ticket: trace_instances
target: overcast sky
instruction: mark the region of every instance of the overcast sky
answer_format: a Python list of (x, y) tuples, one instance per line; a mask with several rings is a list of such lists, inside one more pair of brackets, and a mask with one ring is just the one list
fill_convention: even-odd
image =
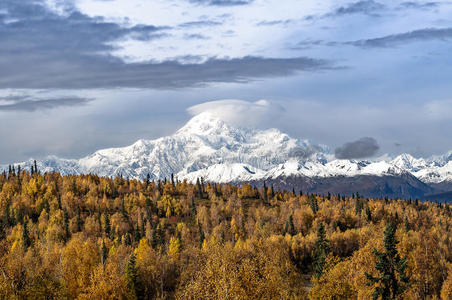
[(452, 6), (450, 1), (423, 2), (385, 1), (209, 0), (0, 0), (0, 165), (53, 154), (62, 157), (81, 157), (101, 148), (125, 146), (141, 138), (150, 139), (173, 133), (195, 113), (208, 109), (239, 112), (242, 123), (251, 120), (250, 125), (264, 128), (276, 127), (296, 138), (310, 139), (341, 151), (352, 145), (364, 145), (371, 155), (407, 152), (420, 157), (452, 151)]

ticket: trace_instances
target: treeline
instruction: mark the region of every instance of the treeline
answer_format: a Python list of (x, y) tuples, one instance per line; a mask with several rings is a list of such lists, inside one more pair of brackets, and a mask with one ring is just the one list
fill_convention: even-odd
[(452, 274), (451, 213), (449, 205), (385, 199), (365, 199), (358, 195), (347, 197), (339, 195), (304, 195), (299, 192), (276, 191), (268, 187), (257, 189), (249, 185), (211, 184), (199, 180), (194, 184), (179, 181), (174, 178), (165, 181), (133, 180), (121, 178), (104, 178), (93, 175), (63, 176), (57, 173), (40, 174), (36, 166), (31, 172), (11, 169), (0, 177), (0, 299), (239, 299), (368, 299), (372, 298), (425, 299), (450, 299), (452, 292)]

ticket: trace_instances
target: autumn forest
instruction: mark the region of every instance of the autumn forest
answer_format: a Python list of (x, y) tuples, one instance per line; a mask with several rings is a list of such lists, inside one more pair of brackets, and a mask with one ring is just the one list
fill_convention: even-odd
[(450, 231), (452, 213), (448, 204), (390, 199), (369, 199), (357, 194), (350, 196), (305, 194), (301, 191), (278, 191), (269, 186), (256, 188), (249, 185), (213, 184), (200, 179), (194, 184), (178, 181), (175, 177), (160, 181), (99, 177), (95, 175), (63, 176), (57, 173), (41, 174), (36, 167), (29, 172), (15, 167), (0, 175), (0, 299), (388, 299), (452, 299), (452, 237)]

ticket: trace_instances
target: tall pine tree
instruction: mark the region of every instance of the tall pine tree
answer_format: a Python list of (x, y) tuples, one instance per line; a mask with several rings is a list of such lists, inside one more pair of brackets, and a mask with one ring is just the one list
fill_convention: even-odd
[(368, 284), (371, 285), (377, 284), (372, 295), (374, 300), (381, 298), (383, 300), (389, 300), (398, 299), (401, 294), (409, 287), (409, 279), (405, 272), (407, 266), (407, 262), (406, 258), (401, 259), (396, 248), (398, 242), (395, 237), (395, 227), (389, 222), (385, 229), (384, 238), (384, 246), (385, 250), (384, 252), (380, 252), (373, 248), (373, 252), (377, 259), (375, 267), (380, 276), (375, 277), (367, 273), (365, 274), (368, 280)]
[(317, 238), (315, 242), (314, 256), (314, 274), (315, 278), (319, 279), (323, 273), (325, 265), (326, 259), (330, 251), (329, 243), (326, 237), (325, 227), (324, 227), (323, 223), (320, 223), (317, 232)]

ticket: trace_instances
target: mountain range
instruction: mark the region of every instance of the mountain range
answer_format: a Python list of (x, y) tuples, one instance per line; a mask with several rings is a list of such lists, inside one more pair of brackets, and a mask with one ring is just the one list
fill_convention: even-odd
[[(132, 178), (145, 178), (149, 174), (153, 180), (168, 178), (173, 174), (180, 180), (194, 181), (202, 177), (205, 181), (223, 183), (251, 183), (259, 187), (265, 181), (281, 189), (295, 189), (310, 192), (326, 193), (327, 192), (349, 194), (356, 192), (369, 196), (382, 196), (406, 198), (436, 198), (438, 193), (443, 195), (452, 190), (452, 152), (428, 158), (416, 158), (407, 153), (392, 157), (386, 155), (378, 158), (366, 160), (352, 160), (336, 159), (330, 147), (315, 144), (307, 140), (295, 139), (276, 129), (260, 130), (231, 125), (207, 111), (195, 116), (173, 135), (151, 140), (140, 140), (127, 147), (103, 149), (80, 159), (66, 159), (50, 156), (37, 162), (38, 167), (41, 172), (57, 171), (65, 175), (94, 173), (103, 176), (122, 176)], [(34, 160), (30, 160), (16, 164), (26, 169), (31, 167)], [(0, 168), (5, 170), (9, 167), (5, 165)]]

